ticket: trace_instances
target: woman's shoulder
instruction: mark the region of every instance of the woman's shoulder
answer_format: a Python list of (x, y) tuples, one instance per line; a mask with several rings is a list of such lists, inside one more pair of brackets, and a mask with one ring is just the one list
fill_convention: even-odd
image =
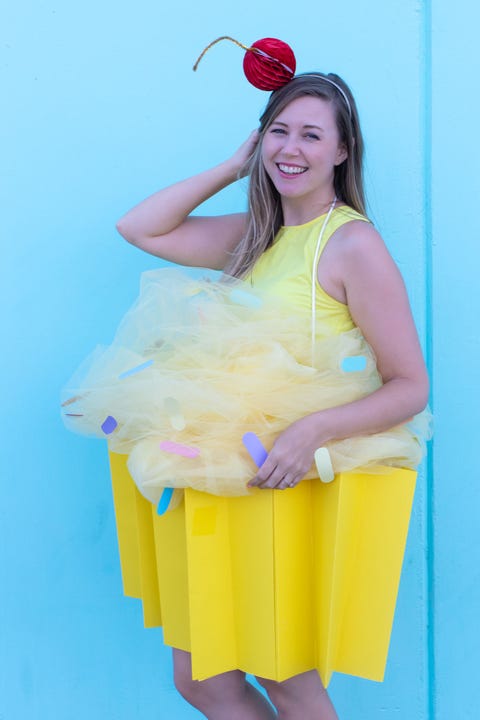
[(339, 209), (343, 222), (338, 226), (331, 238), (337, 240), (337, 244), (342, 251), (348, 253), (364, 253), (379, 248), (386, 249), (382, 236), (367, 217), (347, 206), (342, 206)]
[(397, 266), (380, 233), (371, 223), (358, 220), (353, 220), (338, 229), (331, 244), (332, 258), (341, 275), (343, 285), (347, 287), (352, 284), (359, 284), (368, 289), (381, 278), (384, 289), (391, 283), (393, 287), (401, 277)]
[[(351, 215), (351, 219), (339, 226), (332, 235), (325, 250), (325, 261), (332, 263), (336, 273), (342, 280), (344, 284), (349, 277), (368, 277), (373, 273), (387, 273), (395, 272), (396, 267), (392, 257), (381, 235), (371, 222), (366, 218), (357, 213), (358, 218)], [(348, 213), (349, 209), (344, 210)]]
[(337, 206), (329, 219), (325, 235), (327, 239), (334, 237), (349, 237), (354, 231), (354, 227), (369, 226), (371, 224), (368, 218), (360, 212), (345, 204)]
[(335, 209), (335, 214), (339, 215), (343, 220), (348, 221), (353, 221), (357, 220), (364, 223), (371, 224), (371, 222), (367, 216), (363, 213), (346, 204), (340, 204)]

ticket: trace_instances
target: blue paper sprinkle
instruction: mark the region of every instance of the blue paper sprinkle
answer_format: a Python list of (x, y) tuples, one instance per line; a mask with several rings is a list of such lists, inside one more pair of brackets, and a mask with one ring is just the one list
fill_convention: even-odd
[(174, 490), (173, 488), (165, 488), (162, 493), (157, 507), (157, 511), (158, 515), (163, 515), (168, 509)]
[(107, 435), (112, 433), (116, 428), (118, 424), (114, 417), (110, 416), (107, 416), (107, 417), (101, 426), (102, 431)]
[(119, 379), (123, 379), (139, 372), (151, 366), (155, 362), (151, 359), (147, 361), (128, 370), (123, 372), (119, 375)]
[(345, 372), (360, 372), (366, 369), (367, 362), (367, 358), (362, 355), (357, 355), (359, 356), (344, 357), (341, 363), (341, 369)]

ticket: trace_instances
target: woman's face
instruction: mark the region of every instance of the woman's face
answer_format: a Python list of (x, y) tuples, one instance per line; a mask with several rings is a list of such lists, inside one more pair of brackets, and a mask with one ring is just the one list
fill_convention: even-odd
[(303, 96), (294, 100), (280, 112), (266, 130), (263, 138), (261, 154), (264, 166), (276, 189), (284, 200), (308, 200), (315, 204), (332, 201), (333, 196), (334, 168), (345, 160), (347, 153), (340, 141), (332, 103), (317, 97)]

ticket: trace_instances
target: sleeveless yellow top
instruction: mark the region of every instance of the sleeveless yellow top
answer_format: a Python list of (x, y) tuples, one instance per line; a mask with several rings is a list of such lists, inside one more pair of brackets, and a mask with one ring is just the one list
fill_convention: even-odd
[[(247, 279), (258, 292), (267, 297), (280, 297), (288, 306), (290, 312), (309, 319), (312, 311), (312, 270), (316, 246), (325, 219), (326, 213), (302, 225), (281, 227), (272, 244), (259, 259)], [(333, 298), (320, 285), (315, 271), (316, 293), (317, 337), (334, 335), (351, 330), (355, 327), (347, 305)], [(368, 221), (366, 217), (347, 206), (341, 206), (334, 209), (325, 228), (319, 252), (319, 259), (332, 234), (344, 224), (353, 220)]]

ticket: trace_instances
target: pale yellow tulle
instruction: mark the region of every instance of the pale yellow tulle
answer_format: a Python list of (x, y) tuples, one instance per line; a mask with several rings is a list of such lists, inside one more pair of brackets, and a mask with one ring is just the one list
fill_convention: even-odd
[[(97, 349), (83, 364), (62, 391), (64, 421), (71, 431), (107, 438), (112, 451), (129, 454), (128, 469), (143, 494), (156, 504), (164, 487), (190, 487), (221, 495), (247, 494), (246, 484), (256, 470), (241, 441), (245, 431), (255, 432), (268, 450), (287, 425), (310, 413), (361, 398), (381, 386), (373, 354), (358, 329), (328, 338), (319, 333), (315, 346), (315, 367), (311, 367), (310, 319), (292, 315), (276, 302), (257, 295), (247, 283), (224, 279), (208, 270), (199, 281), (176, 269), (161, 269), (143, 275), (139, 299), (123, 319), (111, 347)], [(428, 414), (424, 413), (410, 423), (379, 434), (333, 442), (328, 445), (335, 471), (385, 464), (414, 468), (422, 458), (423, 440), (428, 435)], [(352, 372), (344, 371), (345, 358), (361, 358), (365, 368)], [(164, 442), (176, 444), (188, 457), (165, 450)], [(306, 477), (315, 477), (314, 466)]]

